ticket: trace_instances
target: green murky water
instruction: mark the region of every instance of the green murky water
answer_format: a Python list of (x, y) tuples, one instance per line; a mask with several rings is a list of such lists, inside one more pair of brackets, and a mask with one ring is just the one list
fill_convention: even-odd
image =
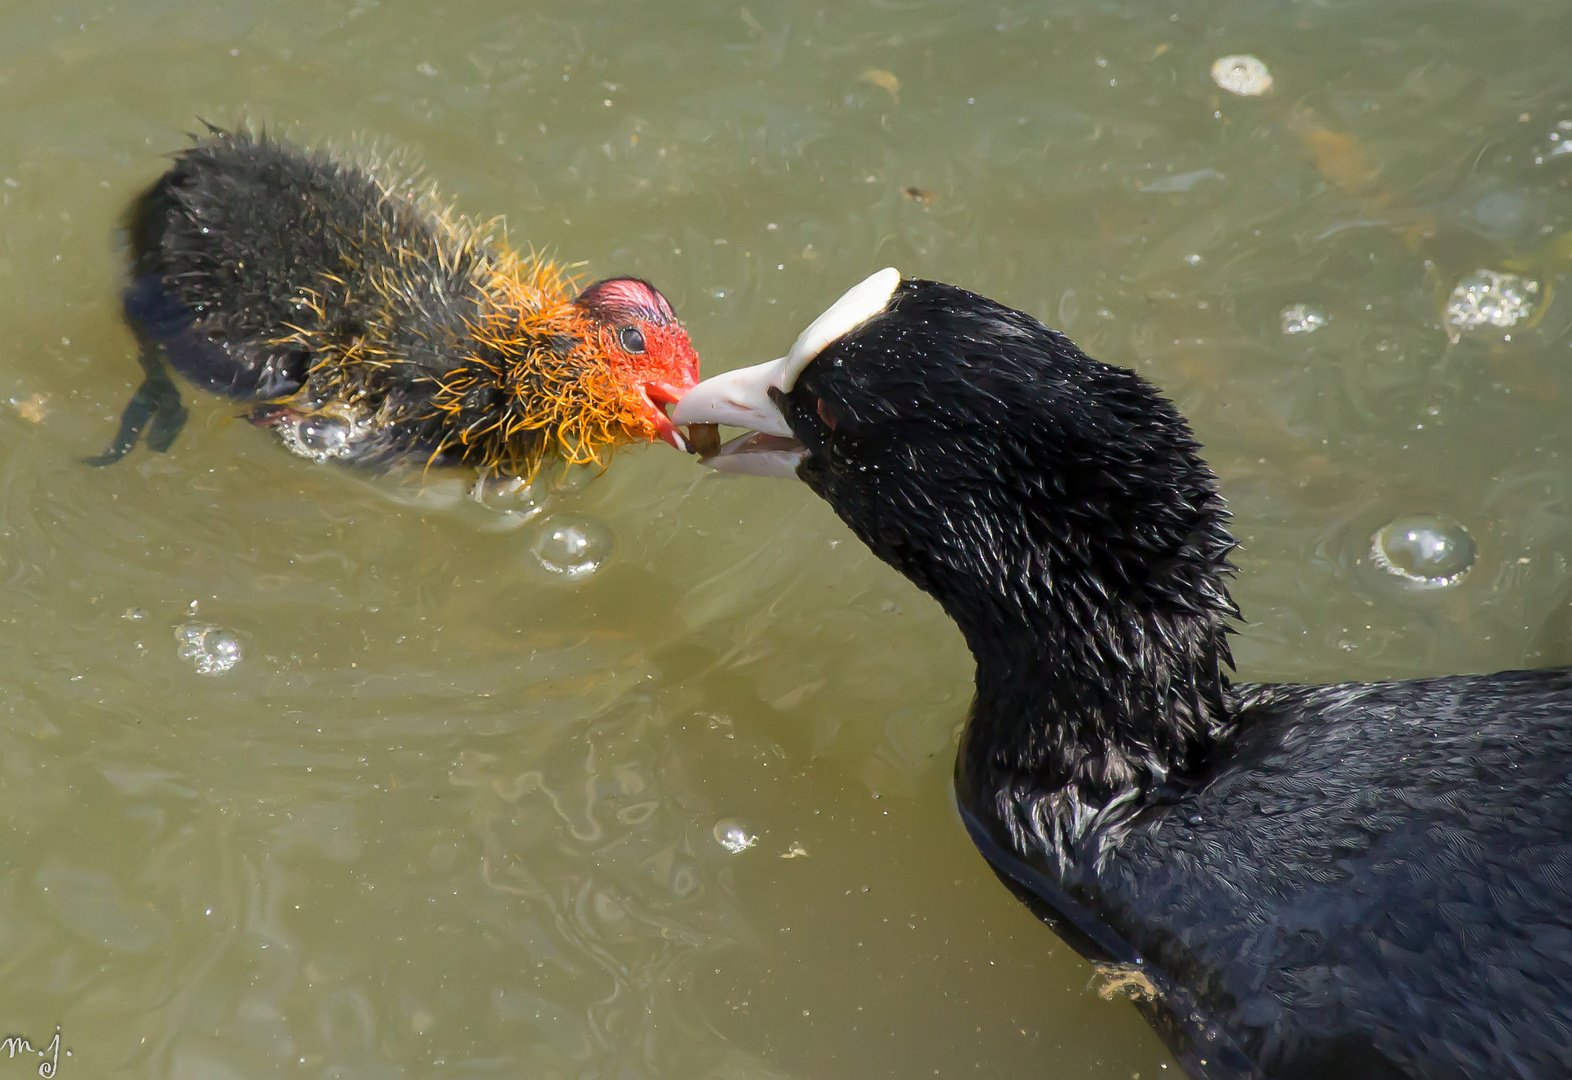
[[(969, 696), (970, 660), (937, 608), (871, 559), (806, 488), (712, 477), (664, 447), (623, 454), (604, 477), (508, 516), (466, 500), (460, 479), (373, 479), (292, 458), (218, 402), (200, 398), (176, 450), (93, 471), (76, 460), (103, 447), (136, 377), (131, 338), (118, 319), (118, 212), (196, 122), (254, 117), (302, 138), (409, 148), (467, 213), (507, 215), (513, 236), (598, 274), (642, 273), (673, 299), (711, 371), (773, 356), (840, 290), (885, 263), (975, 288), (1060, 325), (1097, 356), (1147, 372), (1191, 415), (1237, 513), (1242, 677), (1328, 679), (1498, 668), (1572, 658), (1572, 429), (1572, 289), (1557, 283), (1572, 217), (1572, 139), (1571, 18), (1564, 3), (750, 3), (76, 3), (12, 0), (0, 16), (0, 478), (0, 1033), (62, 1039), (59, 1077), (867, 1078), (944, 1076), (1155, 1077), (1177, 1071), (1127, 1003), (1088, 990), (1091, 971), (1011, 900), (973, 852), (947, 804), (952, 741)], [(1420, 590), (1371, 564), (1370, 535), (1413, 514), (1468, 532), (1478, 557), (1456, 585)], [(1515, 268), (1541, 283), (1533, 319), (1448, 337), (1440, 324), (1450, 288), (1472, 270)], [(565, 526), (610, 533), (610, 553), (592, 575), (554, 577), (533, 553)], [(1259, 55), (1277, 82), (1264, 99), (1224, 94), (1207, 71), (1228, 53)], [(228, 673), (202, 676), (181, 648), (208, 626), (242, 653)], [(1283, 311), (1299, 303), (1325, 325), (1285, 335)], [(0, 1058), (0, 1077), (34, 1075), (35, 1058)]]

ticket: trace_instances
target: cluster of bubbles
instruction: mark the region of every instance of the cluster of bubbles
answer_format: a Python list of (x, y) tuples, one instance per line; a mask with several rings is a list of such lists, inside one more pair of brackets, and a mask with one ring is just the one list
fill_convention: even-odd
[(1327, 316), (1323, 311), (1305, 304), (1301, 303), (1285, 307), (1280, 314), (1282, 334), (1289, 335), (1311, 333), (1327, 324)]
[(359, 447), (360, 442), (371, 434), (371, 424), (363, 417), (345, 410), (337, 412), (323, 412), (304, 415), (277, 423), (274, 429), (284, 446), (293, 453), (319, 463), (352, 455)]
[(1454, 343), (1459, 340), (1462, 333), (1486, 325), (1504, 329), (1513, 327), (1530, 313), (1541, 288), (1537, 281), (1516, 274), (1480, 269), (1465, 276), (1454, 288), (1448, 298), (1444, 311), (1444, 324), (1449, 337)]
[(231, 635), (215, 626), (192, 623), (179, 626), (175, 630), (179, 657), (192, 663), (198, 675), (220, 675), (230, 670), (240, 662), (243, 654), (239, 642)]
[(1375, 566), (1412, 586), (1428, 589), (1443, 588), (1457, 584), (1467, 575), (1475, 561), (1477, 552), (1474, 541), (1459, 523), (1425, 514), (1397, 518), (1372, 535), (1370, 557)]

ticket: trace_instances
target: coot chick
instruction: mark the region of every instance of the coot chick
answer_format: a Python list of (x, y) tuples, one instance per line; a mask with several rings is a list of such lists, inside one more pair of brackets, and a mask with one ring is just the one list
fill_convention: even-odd
[(1228, 513), (1186, 421), (1144, 378), (1086, 357), (1069, 339), (1022, 313), (949, 285), (900, 278), (891, 268), (858, 285), (803, 334), (785, 358), (704, 381), (677, 405), (674, 421), (751, 427), (709, 463), (727, 470), (799, 476), (883, 559), (937, 599), (960, 627), (976, 661), (976, 698), (960, 744), (954, 783), (963, 821), (999, 876), (1088, 960), (1115, 967), (1144, 992), (1138, 1003), (1193, 1078), (1543, 1078), (1572, 1076), (1572, 672), (1552, 670), (1321, 686), (1231, 684)]
[(289, 448), (308, 457), (380, 466), (411, 458), (430, 464), (463, 464), (526, 477), (551, 455), (576, 463), (598, 460), (614, 444), (657, 439), (688, 449), (663, 409), (698, 380), (698, 362), (687, 335), (663, 295), (642, 279), (610, 278), (573, 295), (566, 277), (547, 259), (516, 254), (450, 213), (431, 192), (382, 168), (303, 149), (257, 134), (209, 129), (133, 204), (128, 221), (133, 282), (125, 294), (124, 311), (138, 338), (145, 381), (125, 411), (117, 437), (95, 464), (113, 463), (134, 447), (145, 428), (152, 448), (167, 450), (187, 415), (159, 353), (180, 373), (206, 390), (253, 403), (252, 421), (275, 429)]

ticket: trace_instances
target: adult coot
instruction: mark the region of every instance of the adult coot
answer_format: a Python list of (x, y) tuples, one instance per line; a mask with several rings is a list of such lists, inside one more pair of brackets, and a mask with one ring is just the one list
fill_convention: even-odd
[(1138, 1004), (1194, 1078), (1563, 1078), (1572, 1071), (1572, 672), (1552, 670), (1321, 686), (1231, 684), (1228, 514), (1190, 429), (1171, 404), (1137, 374), (1089, 359), (1067, 338), (1024, 314), (950, 285), (902, 278), (891, 268), (858, 285), (804, 332), (785, 358), (704, 381), (677, 405), (674, 421), (751, 427), (709, 462), (719, 469), (800, 476), (884, 560), (936, 598), (961, 629), (976, 660), (976, 697), (956, 761), (956, 791), (965, 825), (998, 874), (1086, 958), (1118, 967), (1143, 994)]
[(125, 313), (138, 338), (145, 380), (124, 412), (118, 436), (94, 464), (118, 461), (146, 432), (153, 449), (167, 450), (185, 421), (185, 408), (161, 358), (204, 389), (256, 404), (249, 417), (276, 430), (290, 449), (310, 457), (380, 465), (406, 458), (437, 464), (466, 464), (527, 476), (548, 456), (585, 463), (618, 443), (657, 439), (688, 449), (664, 411), (698, 376), (698, 358), (666, 299), (642, 279), (603, 280), (574, 296), (564, 275), (547, 259), (519, 256), (449, 212), (430, 191), (382, 167), (296, 147), (259, 135), (213, 129), (187, 150), (132, 206), (128, 222), (133, 280), (125, 295)]

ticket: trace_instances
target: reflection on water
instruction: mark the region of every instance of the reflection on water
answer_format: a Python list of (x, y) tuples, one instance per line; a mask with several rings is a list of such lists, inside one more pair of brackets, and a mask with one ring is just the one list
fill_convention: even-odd
[[(9, 835), (0, 881), (0, 1029), (63, 1035), (65, 1075), (224, 1079), (257, 1075), (806, 1078), (1173, 1075), (1174, 1067), (1127, 1003), (1099, 999), (1085, 966), (1012, 900), (971, 849), (948, 803), (952, 742), (969, 700), (970, 660), (936, 607), (872, 559), (808, 491), (792, 484), (714, 478), (665, 447), (622, 453), (607, 471), (524, 488), (447, 473), (370, 478), (288, 454), (222, 403), (192, 397), (192, 420), (175, 449), (89, 470), (139, 374), (119, 313), (118, 214), (197, 122), (258, 118), (303, 140), (406, 149), (466, 214), (507, 213), (513, 240), (582, 264), (581, 275), (640, 274), (673, 299), (711, 371), (777, 356), (826, 301), (882, 264), (972, 287), (1063, 327), (1094, 355), (1147, 373), (1193, 418), (1237, 517), (1244, 678), (1385, 678), (1572, 659), (1572, 481), (1566, 468), (1572, 91), (1562, 62), (1572, 31), (1565, 5), (1151, 3), (743, 5), (189, 3), (73, 7), (23, 0), (0, 11), (0, 327), (0, 575), (0, 805)], [(1377, 535), (1410, 571), (1471, 544), (1468, 574), (1422, 590), (1371, 563)], [(1225, 56), (1258, 58), (1274, 82), (1260, 97), (1229, 94), (1211, 74)], [(337, 435), (298, 433), (319, 457)]]

